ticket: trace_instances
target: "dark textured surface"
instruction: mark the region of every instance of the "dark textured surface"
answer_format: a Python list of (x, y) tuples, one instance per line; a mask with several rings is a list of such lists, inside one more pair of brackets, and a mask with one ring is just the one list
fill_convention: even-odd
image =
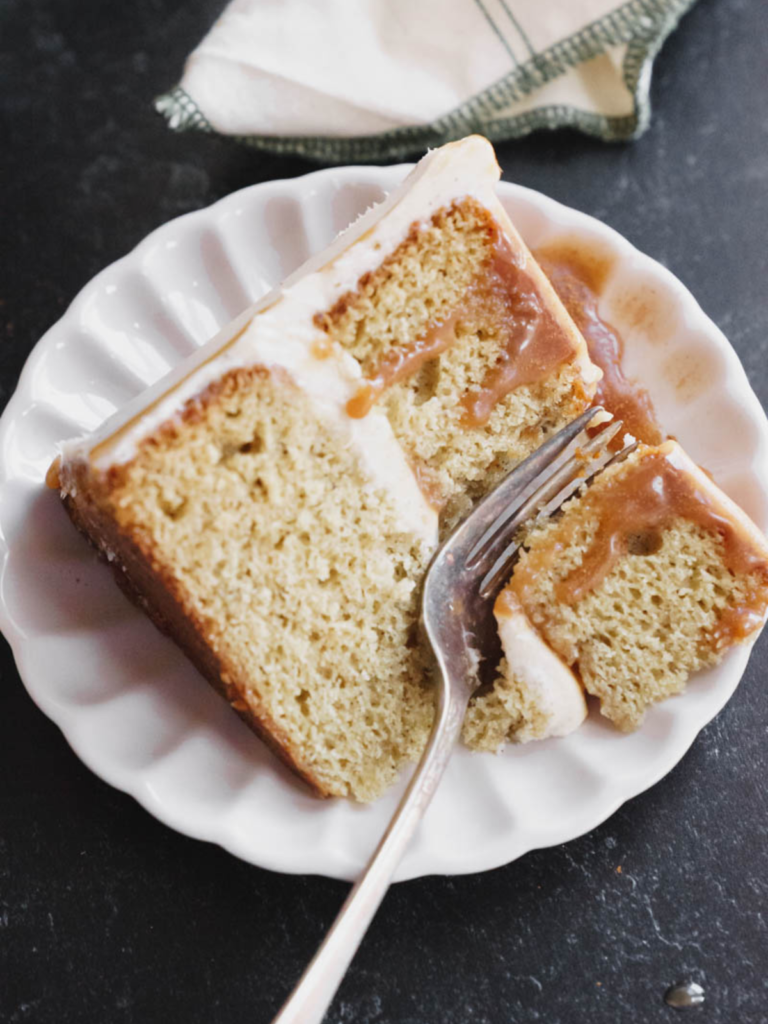
[[(399, 1024), (660, 1022), (677, 1017), (662, 1001), (666, 985), (689, 976), (703, 983), (708, 1001), (691, 1019), (724, 1024), (768, 1022), (768, 789), (767, 641), (762, 639), (736, 696), (668, 778), (624, 808), (593, 834), (484, 875), (410, 882), (391, 891), (334, 1005), (330, 1021)], [(84, 1022), (230, 1024), (267, 1022), (322, 936), (347, 889), (341, 882), (271, 875), (174, 833), (88, 772), (25, 694), (4, 642), (0, 662), (0, 1021), (69, 1024)], [(5, 404), (28, 351), (88, 278), (166, 220), (252, 182), (304, 173), (309, 165), (250, 154), (211, 137), (171, 135), (150, 108), (151, 97), (170, 82), (220, 6), (219, 0), (135, 0), (127, 5), (81, 0), (0, 0), (2, 243), (0, 404)], [(766, 12), (763, 0), (700, 0), (656, 61), (653, 127), (638, 144), (612, 148), (574, 136), (542, 136), (498, 148), (506, 175), (602, 218), (679, 275), (733, 341), (764, 404), (768, 398), (768, 146)]]

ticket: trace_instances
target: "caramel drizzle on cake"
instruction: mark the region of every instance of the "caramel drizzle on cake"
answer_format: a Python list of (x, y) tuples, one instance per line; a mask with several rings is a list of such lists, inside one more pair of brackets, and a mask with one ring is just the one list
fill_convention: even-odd
[(462, 422), (468, 427), (479, 427), (487, 423), (496, 404), (512, 391), (524, 385), (537, 383), (549, 377), (555, 369), (573, 355), (572, 340), (544, 304), (540, 293), (529, 274), (524, 271), (506, 239), (498, 232), (494, 245), (494, 255), (487, 274), (482, 277), (473, 293), (471, 301), (493, 311), (494, 318), (503, 324), (505, 341), (495, 365), (489, 369), (480, 387), (467, 393), (462, 400), (463, 411)]
[(691, 475), (672, 464), (663, 447), (644, 455), (642, 460), (582, 494), (579, 517), (573, 517), (558, 534), (554, 543), (532, 552), (516, 569), (508, 588), (500, 598), (500, 610), (506, 606), (503, 602), (516, 599), (525, 608), (540, 573), (548, 571), (573, 540), (580, 519), (595, 519), (598, 524), (591, 545), (585, 553), (580, 565), (558, 583), (554, 594), (558, 602), (572, 606), (598, 587), (619, 560), (627, 555), (649, 555), (659, 549), (663, 542), (662, 534), (682, 518), (719, 537), (722, 543), (724, 564), (733, 575), (747, 575), (755, 579), (744, 601), (730, 608), (720, 617), (708, 642), (720, 649), (745, 638), (763, 621), (768, 605), (768, 562), (754, 543)]
[(425, 363), (441, 354), (455, 342), (457, 328), (465, 312), (463, 304), (448, 318), (429, 327), (426, 332), (411, 344), (393, 348), (386, 352), (379, 362), (372, 376), (366, 380), (347, 404), (346, 409), (349, 416), (356, 419), (362, 418), (368, 414), (378, 398), (388, 387), (415, 374)]
[(461, 400), (461, 423), (469, 429), (487, 424), (495, 405), (512, 391), (524, 385), (537, 383), (547, 378), (574, 354), (572, 339), (544, 305), (540, 292), (530, 275), (522, 268), (520, 255), (515, 253), (496, 223), (491, 225), (493, 240), (492, 259), (470, 285), (460, 303), (449, 316), (430, 325), (422, 335), (409, 344), (394, 347), (385, 353), (347, 405), (347, 412), (353, 419), (366, 416), (382, 393), (392, 385), (413, 375), (427, 362), (442, 354), (455, 342), (464, 322), (483, 310), (502, 326), (504, 341), (495, 364), (489, 368), (480, 387), (466, 391)]

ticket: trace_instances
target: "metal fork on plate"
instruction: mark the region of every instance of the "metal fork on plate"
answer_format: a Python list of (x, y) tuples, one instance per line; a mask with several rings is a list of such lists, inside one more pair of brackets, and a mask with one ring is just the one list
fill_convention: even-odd
[(592, 437), (587, 428), (603, 410), (594, 406), (553, 436), (506, 477), (444, 541), (432, 559), (422, 590), (421, 621), (440, 670), (435, 719), (427, 746), (396, 812), (360, 879), (355, 884), (325, 939), (273, 1024), (320, 1024), (331, 1001), (391, 881), (396, 868), (441, 779), (459, 733), (477, 678), (483, 636), (489, 634), (494, 599), (509, 576), (519, 544), (515, 537), (524, 521), (551, 515), (593, 475), (612, 462), (625, 457), (636, 445), (629, 445), (616, 452), (610, 444), (623, 427), (617, 420)]

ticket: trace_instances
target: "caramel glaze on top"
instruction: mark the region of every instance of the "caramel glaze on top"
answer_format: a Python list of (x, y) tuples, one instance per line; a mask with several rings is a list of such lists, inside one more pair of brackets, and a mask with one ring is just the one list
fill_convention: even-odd
[(725, 566), (736, 576), (745, 577), (749, 580), (743, 602), (726, 610), (704, 641), (712, 648), (720, 649), (744, 639), (762, 623), (768, 604), (768, 562), (739, 524), (733, 521), (690, 473), (674, 465), (663, 449), (642, 450), (640, 459), (583, 493), (578, 515), (565, 519), (552, 544), (530, 551), (527, 558), (517, 566), (508, 587), (509, 596), (500, 598), (499, 612), (518, 601), (524, 609), (528, 605), (540, 574), (552, 568), (562, 551), (573, 543), (579, 523), (586, 519), (597, 519), (599, 524), (595, 536), (580, 565), (556, 585), (555, 597), (558, 602), (571, 606), (595, 589), (623, 555), (650, 555), (661, 547), (663, 533), (679, 519), (691, 521), (721, 539)]
[(561, 246), (555, 245), (535, 253), (537, 260), (586, 341), (590, 358), (604, 373), (597, 385), (594, 401), (623, 421), (625, 427), (635, 438), (648, 444), (657, 445), (664, 441), (665, 435), (658, 422), (650, 396), (644, 388), (626, 378), (622, 370), (623, 340), (616, 330), (601, 318), (598, 312), (598, 304), (604, 276), (600, 271), (599, 262), (591, 259), (587, 249), (567, 244)]
[(479, 387), (468, 391), (462, 398), (461, 422), (468, 428), (483, 426), (488, 421), (495, 405), (515, 388), (543, 380), (573, 355), (573, 343), (543, 304), (533, 281), (523, 268), (502, 232), (494, 226), (492, 258), (468, 289), (461, 303), (446, 319), (434, 323), (412, 343), (394, 348), (385, 353), (372, 373), (347, 405), (347, 413), (354, 418), (365, 417), (377, 399), (389, 386), (414, 374), (426, 362), (440, 355), (456, 341), (457, 329), (462, 322), (475, 320), (481, 312), (482, 319), (498, 325), (502, 340), (498, 357)]

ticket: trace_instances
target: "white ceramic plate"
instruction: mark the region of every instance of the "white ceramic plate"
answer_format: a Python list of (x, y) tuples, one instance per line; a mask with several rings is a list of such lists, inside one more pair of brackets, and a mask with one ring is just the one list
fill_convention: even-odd
[[(372, 807), (315, 800), (278, 764), (178, 652), (124, 597), (42, 482), (58, 441), (89, 430), (200, 344), (400, 181), (407, 167), (327, 169), (299, 179), (257, 185), (167, 224), (92, 281), (35, 348), (0, 424), (0, 625), (13, 647), (21, 675), (35, 702), (59, 725), (76, 752), (100, 777), (132, 795), (156, 817), (185, 834), (215, 842), (253, 864), (287, 872), (309, 872), (350, 879), (360, 870), (394, 809), (399, 787)], [(458, 749), (441, 788), (399, 871), (400, 880), (432, 873), (456, 874), (493, 868), (536, 848), (566, 841), (592, 828), (671, 769), (736, 688), (748, 656), (747, 649), (734, 650), (718, 669), (699, 674), (686, 695), (654, 708), (640, 732), (625, 737), (593, 714), (582, 729), (566, 739), (513, 747), (497, 758)], [(768, 525), (768, 424), (731, 346), (672, 274), (595, 220), (521, 187), (502, 183), (499, 196), (532, 248), (563, 235), (580, 237), (614, 262), (603, 305), (604, 315), (621, 330), (627, 344), (626, 368), (649, 386), (664, 425), (765, 530)]]

